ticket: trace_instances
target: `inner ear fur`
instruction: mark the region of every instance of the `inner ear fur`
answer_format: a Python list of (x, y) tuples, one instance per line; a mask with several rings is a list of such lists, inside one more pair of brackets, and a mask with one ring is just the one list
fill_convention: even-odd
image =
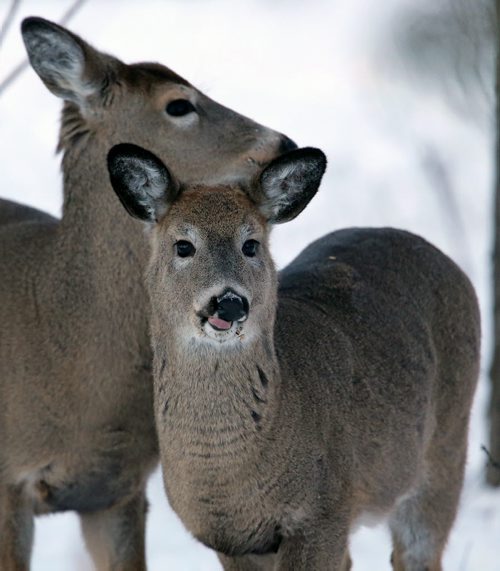
[(112, 186), (126, 210), (134, 217), (146, 222), (155, 223), (161, 220), (166, 213), (170, 204), (175, 200), (179, 191), (179, 184), (162, 161), (155, 155), (146, 149), (130, 143), (122, 143), (114, 146), (109, 152), (107, 158), (108, 169)]
[(270, 224), (284, 223), (293, 219), (301, 213), (317, 192), (327, 165), (327, 158), (320, 149), (309, 147), (288, 152), (274, 160), (261, 172), (259, 179), (258, 200), (262, 212)]
[(39, 17), (30, 17), (23, 20), (21, 27), (22, 35), (31, 65), (50, 91), (59, 97), (75, 103), (84, 110), (89, 106), (91, 101), (102, 101), (104, 104), (119, 67), (124, 65), (118, 60), (95, 49), (77, 35), (54, 23)]

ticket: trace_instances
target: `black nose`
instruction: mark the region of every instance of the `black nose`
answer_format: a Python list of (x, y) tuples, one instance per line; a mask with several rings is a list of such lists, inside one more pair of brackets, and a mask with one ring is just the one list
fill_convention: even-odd
[(247, 316), (249, 309), (249, 305), (247, 299), (231, 291), (227, 291), (222, 296), (217, 298), (215, 307), (219, 318), (229, 322), (239, 321)]
[(280, 153), (284, 153), (297, 149), (298, 147), (294, 141), (287, 137), (283, 135), (281, 139), (279, 150)]

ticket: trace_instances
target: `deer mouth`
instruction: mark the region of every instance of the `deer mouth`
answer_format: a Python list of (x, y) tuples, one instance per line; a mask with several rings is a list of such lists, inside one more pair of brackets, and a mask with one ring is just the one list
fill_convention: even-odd
[(212, 327), (217, 331), (225, 331), (229, 330), (232, 326), (233, 325), (233, 321), (227, 321), (218, 317), (214, 316), (210, 316), (212, 317), (208, 317), (207, 321), (210, 325)]
[(197, 314), (201, 319), (201, 326), (204, 332), (210, 336), (219, 339), (225, 338), (233, 334), (237, 335), (241, 333), (242, 323), (247, 319), (249, 311), (249, 303), (246, 297), (235, 292), (234, 290), (227, 288), (221, 295), (212, 297), (203, 310)]
[(214, 315), (201, 317), (201, 329), (204, 336), (220, 343), (234, 339), (243, 339), (243, 323), (246, 319), (246, 316), (238, 320), (231, 321), (220, 318), (217, 314)]
[(218, 295), (213, 295), (210, 299), (206, 301), (201, 310), (197, 310), (197, 315), (200, 320), (200, 332), (202, 337), (220, 343), (230, 342), (236, 340), (242, 340), (245, 336), (243, 332), (243, 323), (248, 319), (249, 315), (250, 302), (244, 294), (238, 292), (231, 288), (227, 288)]
[(234, 329), (236, 332), (240, 331), (243, 323), (247, 319), (246, 315), (237, 320), (231, 321), (223, 319), (216, 314), (202, 319), (202, 326), (208, 324), (210, 328), (217, 332), (229, 332)]

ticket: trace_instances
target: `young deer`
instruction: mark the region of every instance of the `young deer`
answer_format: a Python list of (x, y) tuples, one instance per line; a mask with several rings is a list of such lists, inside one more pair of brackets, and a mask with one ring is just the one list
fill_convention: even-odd
[(106, 153), (115, 143), (132, 142), (150, 147), (177, 170), (185, 180), (244, 180), (254, 175), (259, 167), (295, 145), (287, 138), (216, 103), (166, 67), (153, 63), (129, 65), (98, 51), (67, 30), (37, 17), (23, 21), (22, 32), (32, 66), (52, 93), (65, 100), (59, 145), (63, 153), (64, 203), (62, 221), (5, 200), (0, 203), (0, 267), (4, 269), (0, 281), (0, 570), (5, 571), (24, 570), (29, 567), (33, 514), (75, 509), (81, 516), (84, 538), (99, 569), (144, 570), (145, 481), (157, 461), (158, 450), (153, 417), (149, 308), (142, 275), (147, 246), (142, 225), (125, 214), (110, 186), (106, 165)]
[(154, 353), (155, 414), (165, 486), (171, 504), (193, 536), (219, 552), (225, 570), (245, 571), (263, 569), (296, 571), (349, 570), (348, 537), (351, 529), (364, 518), (389, 514), (394, 545), (393, 568), (399, 571), (440, 571), (441, 557), (456, 511), (463, 479), (469, 413), (478, 373), (480, 326), (477, 301), (469, 280), (452, 261), (420, 237), (394, 229), (349, 229), (332, 233), (311, 244), (277, 276), (268, 248), (269, 225), (289, 221), (299, 214), (316, 193), (327, 161), (317, 149), (298, 149), (273, 161), (248, 188), (238, 187), (180, 185), (155, 155), (130, 145), (117, 145), (107, 156), (113, 187), (131, 215), (156, 225), (152, 233), (152, 255), (146, 277), (152, 304), (152, 338)]

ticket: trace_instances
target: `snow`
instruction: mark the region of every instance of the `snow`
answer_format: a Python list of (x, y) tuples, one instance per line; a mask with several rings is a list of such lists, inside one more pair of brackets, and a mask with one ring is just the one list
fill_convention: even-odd
[[(445, 570), (474, 571), (499, 571), (500, 493), (483, 485), (485, 458), (479, 447), (487, 442), (485, 421), (488, 395), (487, 374), (491, 344), (490, 256), (492, 231), (492, 132), (491, 104), (484, 113), (472, 112), (459, 114), (440, 91), (408, 79), (402, 67), (390, 66), (381, 55), (396, 49), (390, 40), (395, 11), (411, 7), (411, 0), (307, 0), (251, 0), (236, 2), (229, 0), (130, 0), (97, 2), (90, 0), (70, 23), (70, 28), (100, 49), (128, 61), (158, 60), (173, 68), (218, 101), (289, 135), (300, 144), (321, 147), (329, 157), (329, 168), (318, 196), (298, 219), (275, 230), (272, 248), (281, 267), (313, 239), (333, 229), (352, 225), (395, 226), (421, 234), (448, 253), (467, 271), (478, 291), (483, 314), (484, 338), (482, 375), (474, 407), (466, 481), (460, 509), (444, 559)], [(59, 157), (54, 156), (60, 105), (30, 69), (0, 99), (0, 164), (1, 195), (58, 214), (61, 203)], [(150, 570), (209, 571), (221, 569), (213, 553), (193, 540), (167, 505), (158, 471), (149, 484), (150, 509), (146, 539)], [(33, 571), (91, 570), (80, 534), (77, 518), (72, 513), (37, 519)], [(389, 570), (390, 543), (385, 526), (356, 531), (351, 543), (355, 571)], [(16, 23), (0, 50), (0, 80), (25, 56)], [(68, 6), (61, 1), (25, 0), (17, 18), (37, 14), (57, 21)], [(0, 3), (0, 20), (10, 4), (5, 0)]]

